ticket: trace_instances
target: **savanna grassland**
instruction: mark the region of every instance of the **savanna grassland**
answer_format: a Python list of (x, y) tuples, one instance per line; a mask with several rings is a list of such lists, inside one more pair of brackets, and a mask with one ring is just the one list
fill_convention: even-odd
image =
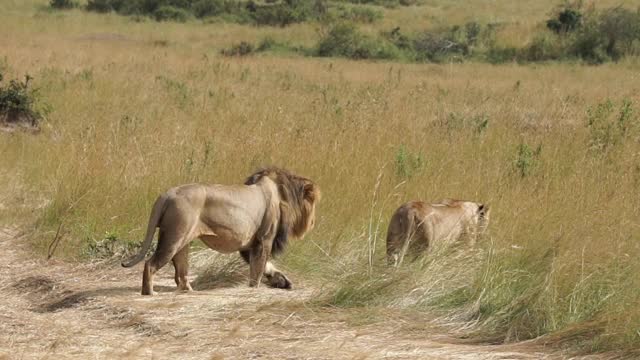
[[(293, 276), (321, 289), (312, 304), (356, 311), (361, 321), (382, 321), (391, 314), (412, 311), (431, 313), (459, 335), (490, 342), (516, 341), (536, 338), (588, 352), (618, 350), (631, 357), (640, 345), (640, 197), (640, 63), (635, 56), (593, 67), (577, 61), (494, 65), (473, 61), (440, 64), (352, 60), (271, 53), (226, 58), (219, 51), (241, 41), (258, 42), (266, 36), (306, 46), (315, 44), (326, 26), (315, 21), (281, 27), (260, 27), (216, 21), (165, 22), (80, 10), (52, 11), (45, 0), (7, 0), (0, 2), (0, 68), (6, 80), (32, 75), (45, 114), (39, 135), (23, 132), (0, 133), (0, 222), (19, 225), (30, 232), (35, 254), (44, 255), (57, 230), (62, 238), (54, 256), (72, 261), (89, 261), (129, 250), (141, 241), (152, 202), (164, 189), (186, 182), (238, 183), (259, 166), (278, 165), (314, 179), (323, 190), (316, 227), (304, 240), (294, 243), (277, 262)], [(388, 219), (398, 205), (410, 199), (436, 200), (447, 197), (476, 200), (491, 205), (491, 225), (477, 248), (438, 249), (432, 256), (394, 271), (385, 268), (384, 239)], [(383, 19), (360, 27), (370, 33), (400, 25), (405, 29), (426, 29), (471, 21), (504, 23), (496, 41), (513, 46), (528, 43), (557, 3), (553, 1), (424, 1), (419, 6), (382, 8)], [(637, 1), (597, 1), (597, 6), (640, 6)]]

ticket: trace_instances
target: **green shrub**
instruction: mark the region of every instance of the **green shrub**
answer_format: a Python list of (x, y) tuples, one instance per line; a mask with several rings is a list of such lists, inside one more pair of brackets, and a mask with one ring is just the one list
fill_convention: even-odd
[(600, 64), (610, 60), (611, 59), (607, 51), (607, 46), (605, 37), (600, 32), (597, 22), (595, 20), (584, 25), (579, 33), (575, 37), (569, 48), (569, 53), (573, 56), (580, 58), (592, 64)]
[(400, 32), (400, 27), (395, 27), (392, 31), (388, 32), (383, 32), (382, 35), (383, 37), (392, 43), (399, 49), (406, 51), (413, 51), (413, 39), (409, 36), (405, 35)]
[(364, 23), (373, 23), (383, 18), (382, 12), (376, 9), (370, 7), (362, 6), (358, 6), (346, 7), (341, 5), (337, 5), (330, 14), (331, 18), (336, 18), (342, 20)]
[(591, 16), (577, 32), (569, 49), (569, 51), (572, 55), (580, 58), (590, 63), (599, 64), (611, 60), (618, 60), (625, 56), (636, 55), (640, 54), (640, 10), (634, 12), (628, 9), (617, 7), (604, 10), (602, 13)]
[(405, 145), (401, 145), (396, 153), (395, 160), (395, 172), (397, 177), (404, 178), (409, 178), (424, 169), (426, 162), (424, 158), (421, 153), (414, 154), (408, 150), (408, 149)]
[(222, 55), (229, 56), (244, 56), (252, 54), (255, 50), (253, 44), (243, 41), (233, 45), (228, 49), (223, 49), (221, 52)]
[(309, 49), (299, 46), (293, 46), (285, 42), (280, 42), (276, 40), (271, 37), (266, 37), (261, 40), (257, 47), (255, 48), (255, 52), (273, 51), (274, 52), (292, 52), (301, 53), (305, 54), (310, 52)]
[(153, 12), (154, 19), (158, 21), (170, 21), (185, 22), (191, 17), (190, 13), (183, 9), (172, 6), (162, 6), (158, 8)]
[(603, 152), (623, 142), (637, 127), (638, 118), (635, 112), (631, 101), (625, 98), (616, 113), (614, 102), (607, 100), (589, 108), (587, 112), (587, 124), (590, 134), (589, 144), (591, 149)]
[(38, 90), (31, 87), (29, 82), (33, 79), (28, 75), (26, 75), (24, 81), (12, 80), (6, 86), (2, 86), (3, 76), (0, 72), (0, 122), (11, 123), (19, 123), (37, 127), (38, 123), (42, 116), (41, 111), (36, 106), (38, 98)]
[(517, 173), (523, 178), (531, 174), (533, 170), (537, 167), (542, 148), (540, 144), (534, 151), (529, 145), (525, 143), (521, 143), (518, 147), (517, 155), (514, 164)]
[(360, 33), (352, 23), (339, 23), (331, 28), (327, 34), (321, 39), (317, 46), (316, 55), (324, 57), (332, 56), (339, 57), (345, 57), (355, 59), (397, 59), (401, 57), (400, 51), (391, 43), (383, 39), (377, 39), (371, 38)]
[(59, 9), (69, 9), (77, 7), (78, 5), (75, 1), (71, 0), (50, 0), (50, 5), (52, 8)]
[[(91, 259), (112, 259), (117, 257), (119, 261), (123, 257), (129, 257), (137, 251), (138, 244), (134, 242), (124, 240), (119, 238), (117, 234), (109, 232), (105, 234), (103, 239), (98, 240), (92, 239), (87, 239), (85, 247), (83, 250), (83, 255)], [(156, 250), (153, 248), (152, 252)]]
[(561, 39), (548, 33), (537, 34), (530, 44), (520, 51), (521, 59), (528, 61), (536, 61), (559, 60), (567, 56), (566, 49)]
[(507, 62), (511, 62), (515, 61), (519, 59), (519, 55), (518, 54), (519, 50), (514, 47), (492, 47), (487, 51), (486, 55), (486, 59), (489, 63), (496, 64), (502, 64)]

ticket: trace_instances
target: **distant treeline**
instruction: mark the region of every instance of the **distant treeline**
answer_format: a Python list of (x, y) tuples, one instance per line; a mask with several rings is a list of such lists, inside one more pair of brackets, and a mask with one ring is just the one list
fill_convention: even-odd
[[(496, 33), (504, 25), (473, 22), (426, 31), (405, 33), (400, 26), (374, 35), (361, 33), (353, 23), (372, 23), (382, 18), (382, 11), (373, 7), (346, 4), (371, 4), (389, 6), (412, 5), (415, 0), (348, 0), (337, 3), (324, 0), (268, 0), (259, 3), (253, 0), (88, 0), (86, 10), (100, 12), (115, 12), (125, 15), (150, 17), (159, 21), (185, 21), (191, 18), (207, 18), (216, 17), (225, 21), (254, 25), (281, 26), (308, 21), (317, 21), (330, 25), (315, 47), (310, 50), (278, 43), (277, 49), (290, 49), (307, 55), (345, 57), (355, 59), (387, 59), (414, 62), (450, 62), (470, 59), (494, 63), (577, 60), (598, 64), (640, 54), (640, 9), (634, 10), (622, 7), (609, 8), (598, 11), (593, 7), (584, 8), (581, 2), (568, 3), (556, 9), (552, 17), (540, 26), (530, 43), (522, 47), (504, 46), (497, 41)], [(225, 49), (226, 54), (243, 55), (262, 50), (269, 50), (270, 46), (255, 46), (243, 42), (241, 51)], [(70, 8), (78, 5), (72, 0), (51, 0), (51, 6), (57, 8)], [(268, 45), (275, 45), (270, 39)]]
[[(426, 31), (411, 33), (404, 33), (400, 27), (381, 32), (375, 36), (364, 34), (352, 22), (338, 22), (331, 25), (313, 48), (289, 47), (294, 51), (313, 56), (345, 57), (355, 59), (383, 59), (413, 62), (458, 62), (468, 60), (486, 61), (491, 63), (553, 61), (583, 61), (593, 64), (615, 61), (628, 56), (640, 56), (640, 9), (634, 11), (623, 7), (616, 7), (597, 11), (592, 8), (584, 11), (579, 7), (568, 7), (558, 9), (555, 15), (539, 28), (530, 43), (521, 48), (500, 45), (497, 39), (497, 32), (504, 26), (500, 24), (483, 24), (474, 22)], [(272, 47), (279, 49), (287, 48), (287, 44), (278, 44), (272, 39), (268, 39), (255, 47), (244, 44), (244, 51), (227, 51), (223, 52), (232, 55), (245, 55), (253, 52), (246, 50), (263, 51), (268, 50)]]
[[(247, 24), (273, 26), (286, 26), (290, 24), (313, 20), (346, 20), (358, 22), (371, 22), (382, 18), (382, 12), (369, 6), (334, 4), (330, 6), (326, 0), (268, 0), (264, 2), (257, 2), (253, 0), (89, 0), (85, 10), (103, 13), (114, 12), (124, 15), (149, 17), (158, 21), (174, 21), (183, 22), (193, 18), (203, 19), (217, 17), (226, 21)], [(51, 0), (51, 6), (60, 9), (65, 9), (77, 7), (77, 3), (72, 0)], [(377, 0), (369, 2), (373, 4), (390, 6), (409, 5), (411, 0)], [(344, 1), (345, 3), (352, 2), (357, 3), (357, 1)]]

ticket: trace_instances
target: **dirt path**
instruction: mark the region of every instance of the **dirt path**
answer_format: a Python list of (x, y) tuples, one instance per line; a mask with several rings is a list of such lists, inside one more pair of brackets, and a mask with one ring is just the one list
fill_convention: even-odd
[(156, 285), (157, 297), (142, 297), (139, 293), (141, 270), (139, 265), (131, 269), (101, 265), (72, 265), (60, 262), (35, 259), (29, 255), (23, 239), (15, 229), (0, 229), (0, 252), (3, 258), (0, 268), (0, 359), (67, 358), (90, 359), (110, 359), (114, 358), (175, 359), (554, 359), (563, 357), (513, 347), (452, 344), (446, 337), (422, 332), (403, 331), (401, 322), (386, 326), (380, 324), (360, 326), (349, 325), (337, 310), (330, 314), (305, 308), (302, 300), (314, 296), (310, 288), (285, 291), (265, 288), (253, 289), (243, 285), (176, 294), (170, 266), (161, 270)]

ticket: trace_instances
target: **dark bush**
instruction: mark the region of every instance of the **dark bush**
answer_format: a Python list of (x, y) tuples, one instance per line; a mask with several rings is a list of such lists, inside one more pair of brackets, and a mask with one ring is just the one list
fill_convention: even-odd
[(611, 59), (607, 51), (606, 39), (600, 32), (598, 24), (595, 20), (584, 25), (579, 33), (574, 38), (572, 42), (568, 47), (568, 52), (573, 56), (584, 60), (593, 64), (600, 64), (610, 60)]
[(546, 24), (548, 28), (558, 34), (571, 32), (577, 29), (581, 24), (582, 19), (582, 15), (578, 9), (574, 8), (566, 8), (559, 12), (556, 18), (548, 20)]
[(636, 12), (623, 8), (618, 7), (605, 10), (600, 16), (599, 32), (605, 39), (606, 52), (612, 59), (617, 60), (622, 57), (628, 55), (637, 55), (640, 48), (640, 7)]
[(298, 12), (284, 4), (280, 3), (278, 4), (272, 4), (260, 6), (256, 6), (249, 10), (252, 17), (256, 24), (260, 25), (281, 26), (283, 27), (290, 24), (300, 22), (304, 20), (304, 16), (302, 13)]
[(250, 16), (257, 25), (284, 26), (305, 21), (312, 19), (317, 19), (325, 15), (327, 11), (327, 5), (325, 0), (286, 0), (279, 3), (259, 5), (250, 0), (246, 7), (249, 12)]
[(30, 86), (31, 77), (27, 74), (24, 81), (12, 80), (6, 86), (2, 86), (3, 76), (0, 72), (0, 123), (18, 123), (25, 124), (30, 126), (37, 127), (38, 123), (42, 116), (39, 110), (35, 109), (38, 95), (38, 91)]
[(260, 43), (256, 49), (258, 52), (271, 50), (272, 49), (278, 46), (279, 44), (276, 40), (269, 36), (264, 38), (263, 39)]
[(49, 5), (53, 8), (58, 9), (69, 9), (77, 7), (78, 5), (75, 1), (71, 0), (51, 0)]
[(440, 62), (446, 60), (459, 60), (468, 55), (469, 51), (468, 45), (464, 43), (455, 41), (449, 34), (443, 33), (426, 32), (419, 35), (414, 41), (413, 47), (415, 51), (418, 60), (425, 61)]
[(114, 10), (114, 9), (111, 4), (111, 0), (89, 0), (87, 4), (87, 10), (97, 12), (104, 13), (109, 12)]
[(162, 6), (158, 8), (153, 12), (154, 19), (158, 21), (170, 21), (185, 22), (191, 17), (190, 13), (183, 9), (172, 6)]
[(159, 21), (171, 20), (176, 21), (184, 21), (193, 16), (200, 18), (218, 16), (226, 20), (241, 23), (253, 23), (259, 25), (284, 26), (313, 19), (318, 19), (326, 13), (328, 7), (325, 0), (286, 0), (278, 2), (257, 3), (252, 0), (245, 1), (224, 0), (94, 0), (90, 0), (86, 8), (91, 11), (104, 12), (115, 11), (123, 15), (150, 16)]
[(199, 0), (192, 5), (192, 9), (195, 16), (199, 18), (214, 16), (216, 16), (228, 11), (226, 2), (223, 0)]
[[(467, 58), (478, 55), (486, 54), (492, 50), (495, 46), (495, 33), (498, 25), (494, 24), (485, 25), (475, 22), (470, 22), (461, 26), (457, 25), (447, 28), (424, 32), (410, 37), (404, 36), (397, 33), (394, 36), (393, 32), (389, 35), (396, 37), (392, 41), (400, 48), (405, 49), (410, 48), (412, 51), (416, 60), (421, 61), (439, 62), (446, 61), (460, 61)], [(499, 53), (494, 50), (493, 58), (497, 59)]]
[(355, 4), (365, 4), (383, 6), (389, 8), (394, 8), (400, 6), (408, 6), (415, 5), (417, 1), (415, 0), (343, 0), (343, 1)]

